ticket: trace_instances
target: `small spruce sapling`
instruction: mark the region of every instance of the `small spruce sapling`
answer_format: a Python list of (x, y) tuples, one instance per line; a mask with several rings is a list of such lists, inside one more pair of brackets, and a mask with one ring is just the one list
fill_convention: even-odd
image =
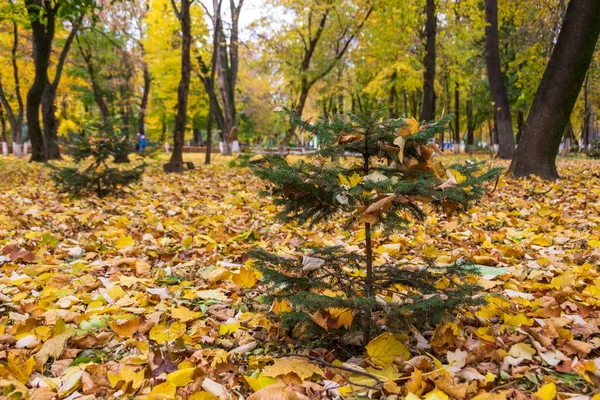
[(132, 147), (130, 142), (125, 136), (112, 133), (104, 133), (93, 135), (76, 137), (73, 144), (69, 148), (69, 152), (75, 162), (74, 166), (60, 168), (54, 167), (55, 172), (52, 176), (60, 190), (73, 194), (80, 194), (88, 192), (94, 192), (100, 197), (119, 191), (121, 188), (139, 180), (147, 164), (143, 163), (129, 168), (119, 168), (111, 165), (111, 161), (117, 161), (121, 159), (126, 159)]
[(252, 254), (269, 290), (268, 301), (273, 301), (274, 307), (287, 311), (280, 314), (284, 325), (291, 326), (312, 321), (326, 330), (341, 328), (360, 328), (365, 345), (373, 333), (376, 315), (383, 318), (388, 330), (402, 330), (410, 324), (432, 325), (462, 307), (483, 303), (472, 275), (478, 272), (476, 266), (463, 260), (446, 267), (430, 265), (420, 267), (391, 263), (374, 266), (372, 235), (373, 229), (381, 229), (387, 234), (406, 228), (411, 220), (421, 221), (424, 215), (423, 207), (451, 214), (466, 209), (471, 201), (480, 198), (485, 192), (483, 184), (498, 177), (500, 169), (483, 170), (483, 163), (469, 161), (446, 168), (435, 155), (442, 153), (433, 140), (436, 134), (448, 129), (451, 116), (419, 126), (415, 119), (383, 119), (380, 111), (320, 120), (314, 124), (303, 121), (286, 109), (292, 123), (309, 132), (319, 141), (320, 149), (312, 156), (293, 162), (279, 155), (268, 155), (252, 161), (254, 173), (267, 182), (267, 190), (261, 194), (273, 197), (273, 203), (282, 207), (277, 217), (284, 222), (295, 221), (312, 227), (340, 213), (348, 228), (361, 226), (364, 233), (364, 251), (359, 253), (340, 247), (311, 249), (311, 253), (299, 259), (271, 254), (261, 249), (252, 250)]

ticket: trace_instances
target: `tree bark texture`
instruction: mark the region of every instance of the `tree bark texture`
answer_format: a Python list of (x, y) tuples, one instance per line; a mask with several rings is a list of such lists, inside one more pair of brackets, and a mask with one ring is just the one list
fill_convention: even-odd
[(559, 177), (555, 163), (561, 140), (590, 64), (600, 32), (600, 0), (571, 0), (568, 5), (561, 31), (533, 101), (515, 157), (509, 169), (517, 178), (533, 174), (546, 179), (555, 179)]
[(487, 24), (485, 28), (486, 58), (487, 71), (491, 97), (496, 121), (499, 148), (498, 149), (498, 157), (504, 159), (509, 159), (513, 157), (515, 147), (513, 134), (511, 113), (506, 88), (504, 83), (500, 65), (498, 34), (498, 17), (497, 0), (485, 0), (485, 12)]
[(420, 117), (420, 121), (427, 121), (435, 119), (435, 108), (436, 98), (434, 85), (435, 81), (436, 55), (436, 39), (437, 21), (435, 0), (426, 0), (426, 20), (425, 31), (426, 41), (424, 63), (423, 88), (423, 99)]
[(173, 149), (169, 163), (164, 165), (165, 172), (179, 172), (183, 171), (183, 154), (184, 138), (186, 126), (186, 119), (189, 88), (191, 76), (191, 60), (190, 56), (191, 42), (191, 31), (190, 4), (190, 0), (181, 0), (181, 9), (178, 11), (173, 0), (172, 0), (176, 14), (177, 14), (181, 25), (182, 33), (181, 79), (178, 88), (178, 98), (174, 132), (174, 144)]

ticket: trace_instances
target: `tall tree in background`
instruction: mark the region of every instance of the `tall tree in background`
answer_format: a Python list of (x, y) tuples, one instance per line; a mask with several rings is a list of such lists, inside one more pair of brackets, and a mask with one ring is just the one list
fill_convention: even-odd
[(212, 50), (216, 53), (216, 68), (219, 92), (222, 105), (223, 117), (223, 137), (224, 139), (223, 154), (227, 155), (231, 154), (233, 141), (237, 140), (234, 136), (236, 121), (235, 89), (237, 80), (239, 60), (239, 17), (244, 0), (239, 0), (237, 6), (234, 0), (230, 0), (231, 24), (229, 39), (229, 44), (224, 32), (221, 13), (222, 9), (221, 4), (223, 0), (213, 0), (213, 7), (215, 11), (213, 35), (218, 39), (214, 43), (218, 45)]
[(433, 120), (435, 117), (435, 106), (436, 100), (435, 87), (436, 49), (436, 40), (437, 20), (435, 0), (426, 0), (426, 13), (425, 36), (426, 37), (424, 63), (423, 84), (423, 100), (420, 117), (420, 120)]
[(175, 0), (171, 0), (172, 5), (175, 13), (180, 22), (181, 28), (182, 47), (181, 62), (181, 77), (178, 88), (177, 105), (177, 109), (174, 132), (174, 145), (170, 160), (164, 167), (165, 172), (179, 172), (183, 171), (183, 154), (184, 138), (186, 126), (186, 118), (188, 97), (191, 75), (191, 58), (190, 54), (191, 46), (191, 28), (190, 7), (193, 0), (181, 0), (180, 8), (178, 8)]
[(487, 25), (485, 29), (486, 57), (487, 70), (492, 102), (496, 119), (496, 123), (499, 146), (498, 153), (498, 157), (505, 159), (509, 159), (513, 156), (515, 147), (512, 126), (512, 121), (508, 97), (501, 70), (498, 43), (498, 13), (497, 0), (485, 0), (485, 12)]
[(61, 158), (58, 143), (58, 121), (56, 117), (56, 95), (62, 74), (65, 62), (72, 43), (81, 23), (82, 17), (81, 15), (77, 19), (71, 22), (71, 28), (68, 36), (62, 48), (56, 65), (54, 79), (46, 83), (42, 99), (42, 109), (43, 127), (45, 151), (45, 155), (48, 160)]
[(55, 23), (58, 10), (61, 5), (61, 1), (54, 2), (50, 0), (25, 0), (28, 14), (30, 18), (32, 34), (33, 34), (33, 48), (35, 72), (35, 77), (27, 95), (27, 104), (26, 109), (29, 135), (32, 146), (32, 153), (30, 161), (41, 162), (46, 161), (44, 141), (39, 115), (41, 102), (46, 86), (49, 81), (48, 76), (48, 72), (49, 62), (55, 30)]
[(213, 120), (216, 122), (217, 128), (221, 133), (221, 141), (226, 142), (224, 133), (226, 132), (224, 126), (225, 125), (223, 111), (220, 106), (216, 92), (215, 80), (217, 69), (217, 62), (219, 42), (221, 35), (217, 33), (222, 31), (222, 21), (221, 14), (222, 0), (213, 0), (213, 16), (209, 15), (213, 24), (213, 39), (210, 66), (205, 63), (200, 54), (197, 58), (199, 67), (197, 72), (202, 82), (209, 99), (209, 109), (206, 128), (207, 134), (205, 160), (205, 164), (209, 165), (211, 161), (212, 143), (212, 128)]
[[(297, 115), (301, 116), (306, 105), (311, 88), (329, 74), (340, 60), (346, 53), (350, 45), (360, 32), (365, 22), (372, 13), (374, 5), (371, 1), (359, 2), (360, 11), (356, 12), (356, 8), (345, 9), (350, 5), (340, 1), (331, 1), (323, 3), (318, 3), (311, 1), (296, 1), (292, 2), (284, 2), (289, 12), (297, 17), (297, 21), (292, 23), (281, 21), (284, 25), (277, 29), (277, 33), (267, 40), (267, 44), (273, 52), (280, 57), (278, 67), (288, 80), (292, 98), (290, 107)], [(292, 124), (287, 131), (281, 144), (281, 148), (286, 149), (295, 134), (295, 128)]]
[(593, 56), (600, 32), (600, 0), (571, 0), (568, 5), (561, 30), (539, 87), (537, 91), (513, 161), (509, 169), (517, 177), (533, 174), (546, 179), (557, 179), (558, 175), (555, 163), (561, 140)]
[(2, 85), (2, 74), (0, 74), (0, 102), (5, 110), (8, 118), (12, 133), (13, 145), (13, 151), (17, 156), (21, 157), (22, 134), (22, 130), (24, 119), (24, 105), (20, 90), (20, 84), (19, 71), (17, 63), (18, 39), (19, 39), (18, 26), (16, 22), (12, 20), (13, 36), (13, 45), (11, 49), (11, 60), (12, 70), (15, 88), (14, 95), (17, 101), (17, 111), (12, 107), (8, 99), (8, 95), (5, 91)]

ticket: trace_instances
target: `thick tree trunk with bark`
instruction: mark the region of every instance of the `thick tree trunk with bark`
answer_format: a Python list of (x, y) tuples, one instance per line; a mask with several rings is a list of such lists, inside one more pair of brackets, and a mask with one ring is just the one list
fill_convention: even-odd
[[(25, 0), (25, 2), (30, 19), (32, 32), (35, 75), (33, 82), (27, 94), (27, 104), (26, 108), (27, 112), (28, 130), (32, 148), (31, 162), (42, 162), (46, 161), (44, 139), (40, 122), (40, 106), (46, 86), (49, 82), (48, 75), (49, 60), (51, 53), (51, 49), (55, 28), (55, 16), (61, 3), (59, 2), (55, 3), (43, 0)], [(44, 14), (42, 19), (41, 17), (42, 9)]]
[(50, 82), (47, 82), (42, 99), (42, 116), (44, 123), (43, 127), (44, 137), (44, 142), (46, 158), (48, 160), (61, 158), (58, 144), (58, 122), (56, 116), (56, 109), (55, 102), (56, 92)]
[(500, 66), (500, 61), (498, 45), (498, 19), (497, 0), (485, 0), (485, 12), (487, 24), (485, 28), (486, 56), (486, 61), (488, 78), (496, 123), (499, 148), (498, 149), (498, 157), (504, 159), (509, 159), (513, 157), (515, 147), (512, 126), (512, 121), (507, 93)]
[(427, 121), (435, 119), (435, 106), (436, 98), (434, 85), (435, 81), (436, 55), (436, 40), (437, 20), (435, 0), (426, 0), (426, 20), (425, 31), (426, 41), (424, 63), (423, 88), (423, 100), (420, 118), (421, 121)]
[(560, 34), (533, 101), (515, 157), (509, 170), (517, 177), (527, 176), (533, 174), (546, 179), (557, 179), (558, 175), (555, 163), (562, 137), (590, 64), (600, 32), (600, 0), (571, 0), (568, 5)]
[(173, 7), (177, 15), (181, 25), (182, 33), (182, 50), (181, 77), (178, 89), (178, 99), (174, 133), (173, 132), (174, 142), (173, 149), (169, 163), (164, 165), (165, 172), (179, 172), (183, 171), (183, 153), (184, 139), (186, 124), (186, 119), (189, 88), (191, 76), (191, 60), (190, 56), (191, 38), (190, 0), (181, 0), (181, 9), (178, 11), (174, 0), (172, 0)]
[(54, 80), (47, 82), (42, 99), (42, 111), (45, 152), (47, 160), (57, 159), (61, 159), (58, 142), (58, 132), (59, 122), (56, 116), (56, 94), (60, 81), (64, 67), (65, 62), (72, 43), (79, 28), (82, 18), (79, 18), (72, 23), (71, 29), (60, 54), (56, 68)]

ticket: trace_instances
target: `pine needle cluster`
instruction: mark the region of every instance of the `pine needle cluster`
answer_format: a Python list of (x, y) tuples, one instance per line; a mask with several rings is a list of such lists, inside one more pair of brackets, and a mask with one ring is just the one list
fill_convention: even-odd
[(52, 176), (60, 190), (73, 194), (79, 194), (94, 192), (100, 197), (117, 192), (126, 186), (140, 179), (147, 164), (143, 163), (128, 168), (115, 166), (113, 161), (126, 159), (133, 147), (130, 142), (125, 136), (114, 133), (103, 133), (101, 134), (75, 137), (73, 143), (68, 150), (73, 160), (75, 165), (60, 168), (54, 167), (55, 172)]
[(420, 125), (413, 119), (385, 119), (377, 112), (318, 120), (315, 124), (300, 119), (289, 110), (285, 110), (293, 124), (313, 135), (319, 143), (319, 150), (313, 155), (295, 162), (284, 156), (270, 155), (252, 161), (254, 173), (268, 183), (263, 195), (272, 197), (274, 204), (280, 206), (279, 219), (285, 222), (296, 222), (313, 226), (339, 215), (350, 230), (360, 225), (364, 231), (364, 250), (359, 253), (342, 247), (310, 249), (300, 260), (271, 254), (260, 249), (254, 250), (252, 254), (270, 289), (268, 299), (276, 305), (289, 304), (291, 309), (279, 314), (287, 325), (312, 322), (324, 329), (355, 328), (362, 330), (365, 341), (370, 337), (374, 326), (382, 326), (389, 330), (400, 330), (412, 325), (433, 325), (462, 307), (481, 304), (475, 277), (478, 268), (466, 261), (458, 261), (449, 266), (425, 265), (419, 266), (394, 263), (374, 266), (371, 234), (374, 229), (384, 230), (385, 235), (406, 228), (411, 221), (421, 221), (426, 212), (441, 212), (449, 215), (468, 209), (470, 202), (481, 197), (485, 192), (484, 184), (497, 178), (501, 171), (497, 169), (485, 169), (481, 162), (470, 161), (445, 167), (437, 156), (442, 153), (434, 141), (435, 135), (448, 129), (452, 115)]

